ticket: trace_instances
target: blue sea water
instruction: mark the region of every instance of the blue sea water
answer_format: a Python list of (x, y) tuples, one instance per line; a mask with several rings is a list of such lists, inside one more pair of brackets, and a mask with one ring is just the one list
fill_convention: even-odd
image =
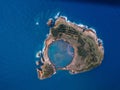
[[(0, 90), (120, 90), (120, 60), (119, 56), (120, 48), (120, 30), (119, 25), (120, 27), (120, 7), (116, 6), (101, 4), (90, 3), (70, 2), (53, 1), (35, 0), (1, 0), (0, 3)], [(84, 73), (73, 75), (69, 75), (68, 72), (62, 71), (56, 74), (51, 78), (43, 80), (39, 80), (37, 77), (35, 61), (37, 60), (35, 57), (37, 51), (43, 48), (44, 39), (46, 38), (46, 34), (49, 32), (49, 28), (46, 25), (47, 19), (55, 16), (57, 12), (61, 12), (61, 14), (67, 16), (69, 20), (77, 23), (81, 23), (93, 28), (96, 29), (98, 36), (102, 39), (104, 43), (105, 55), (102, 64), (98, 67), (90, 71)]]
[(51, 62), (57, 67), (64, 67), (71, 63), (74, 55), (74, 50), (72, 46), (68, 43), (62, 40), (58, 40), (56, 41), (51, 44), (50, 45), (48, 51), (48, 56)]

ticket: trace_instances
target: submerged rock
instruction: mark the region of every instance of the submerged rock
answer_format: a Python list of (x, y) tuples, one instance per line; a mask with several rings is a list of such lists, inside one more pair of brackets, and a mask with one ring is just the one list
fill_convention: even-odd
[[(41, 53), (42, 57), (40, 59), (41, 62), (43, 63), (41, 67), (40, 65), (40, 69), (37, 69), (38, 77), (38, 78), (43, 79), (50, 77), (54, 74), (55, 74), (57, 70), (67, 70), (72, 74), (80, 73), (86, 71), (91, 70), (91, 69), (96, 67), (100, 65), (103, 59), (104, 53), (104, 49), (102, 43), (98, 38), (95, 31), (90, 28), (86, 28), (82, 25), (78, 25), (69, 21), (64, 17), (63, 16), (58, 16), (54, 22), (54, 26), (52, 20), (53, 19), (49, 19), (47, 25), (50, 26), (50, 31), (48, 36), (45, 41), (45, 45), (43, 50)], [(57, 59), (61, 59), (61, 63), (67, 62), (64, 60), (62, 60), (62, 56), (64, 55), (59, 56), (59, 58), (55, 59), (55, 63), (53, 60), (50, 60), (52, 56), (50, 55), (55, 55), (55, 53), (51, 53), (49, 56), (48, 53), (50, 45), (56, 41), (60, 41), (58, 40), (63, 40), (63, 41), (68, 43), (72, 46), (74, 50), (73, 57), (70, 63), (59, 67), (55, 64), (60, 61)], [(61, 47), (61, 48), (65, 48), (66, 49), (65, 47)], [(66, 57), (68, 57), (67, 54)], [(57, 64), (59, 65), (59, 63)]]

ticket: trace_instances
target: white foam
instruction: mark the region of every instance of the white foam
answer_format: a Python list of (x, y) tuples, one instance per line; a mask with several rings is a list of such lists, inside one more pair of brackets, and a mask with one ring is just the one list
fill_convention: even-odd
[(93, 28), (88, 28), (91, 30), (96, 34), (96, 30)]
[(103, 46), (103, 40), (99, 38), (98, 40)]
[(38, 51), (36, 54), (36, 58), (40, 58), (41, 52), (42, 51)]
[(50, 36), (48, 35), (50, 34), (46, 34), (46, 37)]
[(88, 28), (88, 26), (86, 25), (80, 24), (76, 24), (79, 26), (83, 28)]
[(39, 25), (39, 22), (34, 23), (37, 25)]
[(72, 22), (69, 20), (67, 20), (67, 22)]
[(55, 16), (54, 18), (56, 19), (60, 16), (60, 12), (58, 12)]
[(35, 61), (36, 65), (38, 66), (39, 65), (39, 61)]
[(68, 20), (66, 16), (60, 16), (62, 17), (67, 21)]
[(42, 52), (43, 53), (45, 49), (45, 44), (46, 40), (45, 40), (43, 45)]

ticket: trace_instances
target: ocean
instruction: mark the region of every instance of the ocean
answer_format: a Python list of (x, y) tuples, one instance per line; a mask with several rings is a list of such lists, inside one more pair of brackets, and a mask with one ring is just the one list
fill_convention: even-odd
[[(64, 2), (59, 0), (55, 1), (45, 0), (5, 0), (1, 0), (0, 3), (0, 90), (120, 90), (120, 60), (119, 55), (120, 57), (119, 49), (120, 51), (120, 28), (119, 30), (120, 22), (120, 7), (113, 5), (84, 2), (70, 2), (68, 1)], [(44, 47), (44, 41), (49, 33), (49, 29), (46, 24), (47, 20), (55, 16), (58, 12), (62, 15), (67, 17), (70, 21), (75, 22), (79, 24), (83, 24), (95, 29), (98, 35), (103, 41), (104, 48), (105, 52), (104, 58), (102, 64), (98, 67), (90, 71), (86, 72), (80, 74), (72, 75), (65, 71), (60, 71), (58, 72), (50, 78), (43, 80), (39, 80), (37, 76), (35, 61), (37, 60), (36, 53)]]

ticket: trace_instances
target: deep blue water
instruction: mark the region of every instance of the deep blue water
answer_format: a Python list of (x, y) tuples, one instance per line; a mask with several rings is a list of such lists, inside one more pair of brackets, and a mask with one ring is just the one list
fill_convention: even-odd
[(57, 67), (64, 67), (71, 63), (74, 55), (74, 50), (72, 46), (68, 43), (62, 40), (60, 40), (53, 42), (49, 47), (48, 52), (48, 56), (51, 62)]
[[(70, 2), (53, 2), (41, 0), (1, 0), (0, 3), (0, 90), (120, 90), (120, 53), (119, 55), (120, 49), (120, 7), (116, 6), (101, 4), (90, 3)], [(73, 75), (69, 75), (68, 72), (61, 71), (59, 72), (51, 78), (42, 81), (37, 78), (35, 62), (37, 60), (35, 57), (37, 51), (43, 47), (43, 43), (47, 33), (49, 32), (49, 28), (45, 25), (48, 18), (53, 17), (60, 10), (61, 14), (67, 16), (69, 20), (73, 21), (77, 23), (82, 23), (96, 29), (98, 36), (102, 39), (104, 43), (105, 55), (102, 64), (98, 67), (90, 71), (81, 74)], [(36, 23), (39, 22), (39, 24)]]

